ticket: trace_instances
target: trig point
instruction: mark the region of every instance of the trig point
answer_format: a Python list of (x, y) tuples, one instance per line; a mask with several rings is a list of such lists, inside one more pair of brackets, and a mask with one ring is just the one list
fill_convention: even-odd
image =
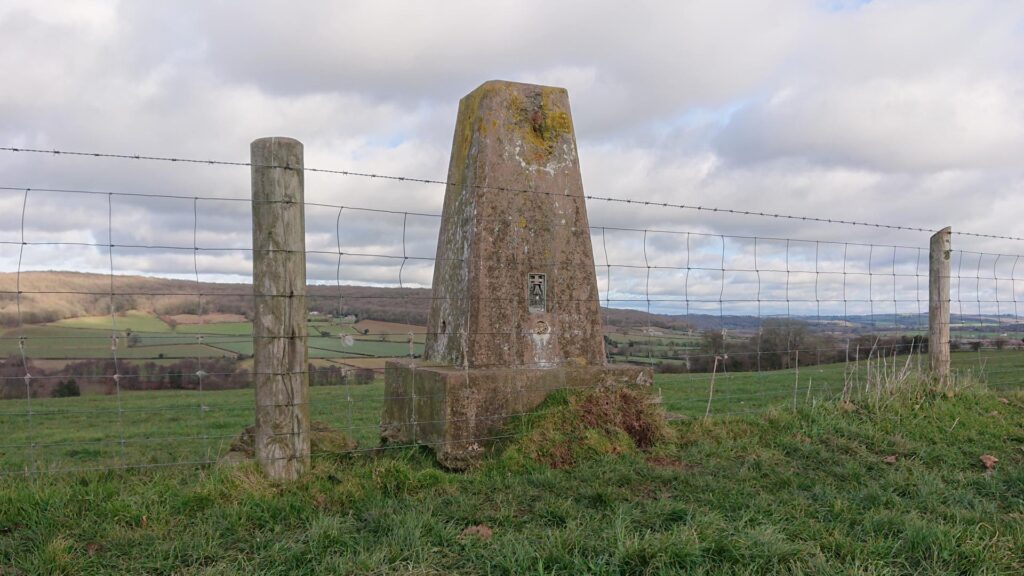
[(650, 384), (650, 371), (636, 366), (606, 366), (595, 269), (571, 115), (566, 89), (499, 81), (489, 81), (461, 99), (452, 150), (433, 280), (433, 298), (423, 360), (389, 361), (386, 367), (385, 406), (381, 435), (391, 443), (417, 443), (433, 446), (442, 465), (460, 469), (472, 463), (511, 417), (528, 414), (554, 389), (620, 384)]

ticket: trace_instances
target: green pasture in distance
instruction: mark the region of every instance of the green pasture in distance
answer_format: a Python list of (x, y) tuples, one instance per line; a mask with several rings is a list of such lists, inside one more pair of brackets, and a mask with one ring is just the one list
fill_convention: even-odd
[[(408, 345), (409, 339), (408, 334), (394, 334), (383, 336), (384, 340), (381, 340), (381, 336), (376, 336), (372, 334), (366, 335), (359, 333), (354, 337), (358, 340), (370, 342), (384, 342)], [(414, 333), (412, 340), (416, 344), (425, 344), (426, 335), (422, 333)], [(311, 337), (315, 334), (310, 333)]]
[[(112, 349), (112, 336), (110, 330), (95, 330), (53, 325), (33, 325), (6, 330), (0, 340), (0, 355), (21, 354), (19, 337), (24, 337), (24, 352), (30, 358), (86, 358), (111, 357)], [(118, 338), (118, 350), (126, 349), (125, 338)]]
[(237, 338), (227, 341), (221, 341), (211, 340), (208, 345), (238, 354), (249, 356), (253, 356), (253, 344), (251, 338), (243, 341), (242, 338)]
[(967, 340), (974, 340), (981, 339), (990, 340), (1003, 339), (1009, 342), (1021, 343), (1024, 333), (1018, 332), (980, 331), (957, 331), (956, 326), (951, 326), (951, 338), (954, 340), (958, 339)]
[[(311, 337), (308, 344), (310, 357), (323, 358), (358, 356), (366, 355), (378, 357), (398, 357), (409, 356), (409, 346), (407, 342), (384, 342), (369, 340), (354, 340), (354, 346), (344, 346), (340, 338)], [(414, 343), (414, 353), (422, 355), (423, 345)]]
[(133, 331), (156, 332), (170, 332), (170, 327), (155, 315), (132, 311), (124, 314), (115, 315), (112, 323), (111, 316), (99, 316), (71, 318), (52, 323), (49, 325), (71, 328), (78, 328), (102, 330), (113, 330), (124, 331), (129, 329)]
[[(28, 420), (26, 400), (0, 401), (0, 435), (3, 439), (3, 468), (18, 469), (32, 459), (49, 468), (115, 465), (122, 462), (136, 465), (213, 460), (226, 451), (232, 438), (253, 420), (253, 393), (252, 389), (220, 391), (157, 391), (123, 392), (118, 396), (90, 395), (73, 398), (32, 398), (32, 421)], [(762, 411), (771, 407), (789, 408), (813, 401), (836, 399), (842, 390), (847, 366), (842, 363), (771, 372), (715, 373), (712, 395), (712, 374), (656, 374), (654, 384), (665, 409), (672, 414), (694, 418), (704, 417), (711, 396), (710, 416), (720, 416)], [(373, 384), (310, 388), (312, 418), (349, 433), (365, 448), (377, 444), (384, 386), (379, 378)], [(1024, 351), (992, 352), (985, 356), (988, 387), (997, 392), (1024, 389)], [(955, 353), (954, 368), (962, 370), (979, 366), (977, 353)], [(119, 443), (122, 437), (126, 440), (123, 451)], [(31, 450), (26, 444), (36, 444), (36, 451)]]
[(685, 360), (677, 359), (672, 359), (660, 358), (656, 356), (649, 358), (645, 356), (635, 355), (636, 356), (616, 355), (612, 355), (611, 358), (613, 362), (623, 362), (635, 364), (648, 364), (655, 365), (661, 362), (676, 363), (681, 363)]
[[(229, 323), (193, 324), (177, 325), (176, 332), (192, 334), (206, 334), (252, 336), (252, 322), (231, 322)], [(307, 327), (307, 332), (310, 338), (337, 338), (341, 335), (351, 335), (355, 337), (363, 337), (362, 332), (356, 329), (351, 325), (342, 325), (323, 322), (308, 322)], [(405, 335), (386, 336), (387, 341), (396, 342), (407, 342)], [(424, 342), (425, 334), (415, 334), (414, 341), (420, 343)], [(323, 331), (329, 332), (330, 336), (322, 336)], [(379, 338), (371, 335), (366, 339), (373, 338), (379, 341)]]
[[(309, 358), (336, 358), (369, 356), (378, 357), (403, 357), (408, 355), (409, 351), (408, 343), (385, 342), (366, 340), (354, 340), (353, 346), (344, 346), (339, 337), (318, 337), (310, 336), (307, 342)], [(207, 345), (250, 356), (254, 353), (251, 339), (243, 341), (239, 339), (227, 340), (222, 342), (212, 338), (204, 340)], [(423, 344), (417, 343), (414, 347), (415, 354), (422, 354)]]
[(330, 324), (319, 322), (318, 323), (308, 323), (308, 334), (311, 336), (321, 336), (323, 331), (327, 332), (331, 335), (327, 337), (335, 337), (339, 335), (348, 335), (359, 336), (363, 333), (350, 324)]
[(252, 334), (252, 322), (225, 322), (223, 323), (189, 324), (179, 324), (175, 330), (180, 333), (197, 334), (205, 334), (230, 335), (247, 336)]
[(202, 335), (201, 339), (199, 335), (185, 334), (165, 334), (161, 335), (149, 334), (144, 334), (139, 336), (134, 345), (136, 347), (143, 347), (158, 348), (168, 346), (197, 344), (204, 343), (208, 344), (213, 343), (238, 341), (244, 339), (250, 339), (250, 336), (215, 335)]
[[(24, 336), (25, 347), (24, 352), (31, 359), (104, 359), (113, 357), (111, 332), (107, 330), (96, 330), (47, 324), (28, 326), (6, 330), (0, 338), (0, 356), (20, 354), (19, 337)], [(159, 358), (161, 354), (166, 358), (185, 357), (221, 357), (227, 353), (198, 343), (194, 336), (176, 336), (169, 332), (157, 333), (138, 333), (138, 343), (130, 348), (127, 338), (119, 332), (117, 340), (117, 358)], [(209, 342), (216, 343), (216, 338), (209, 338)]]
[(232, 352), (201, 344), (180, 344), (157, 347), (136, 347), (119, 350), (118, 357), (124, 359), (178, 359), (234, 357)]

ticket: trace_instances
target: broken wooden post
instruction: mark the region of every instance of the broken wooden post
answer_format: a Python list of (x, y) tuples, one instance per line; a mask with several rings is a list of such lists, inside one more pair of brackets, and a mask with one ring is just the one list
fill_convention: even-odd
[(950, 320), (951, 228), (947, 227), (932, 235), (930, 242), (929, 265), (929, 340), (928, 344), (931, 373), (944, 383), (950, 373)]
[(303, 145), (291, 138), (272, 137), (255, 140), (251, 145), (254, 315), (253, 332), (256, 405), (254, 442), (256, 458), (269, 479), (281, 481), (296, 479), (309, 468), (310, 458), (307, 357), (305, 246), (304, 240)]

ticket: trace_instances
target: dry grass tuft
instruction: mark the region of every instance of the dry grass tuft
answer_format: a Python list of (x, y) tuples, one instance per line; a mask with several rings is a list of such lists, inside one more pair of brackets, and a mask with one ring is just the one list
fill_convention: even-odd
[(890, 355), (878, 353), (873, 349), (863, 364), (858, 360), (847, 363), (843, 388), (840, 399), (840, 407), (845, 411), (855, 410), (858, 406), (879, 409), (891, 404), (908, 401), (916, 404), (928, 399), (938, 397), (952, 398), (967, 390), (977, 387), (979, 383), (984, 381), (984, 369), (978, 370), (954, 371), (940, 380), (931, 374), (926, 366), (927, 360), (919, 349), (902, 358), (894, 352)]
[(659, 405), (653, 402), (651, 395), (646, 389), (620, 387), (589, 390), (570, 397), (570, 405), (579, 415), (580, 420), (585, 428), (602, 430), (611, 433), (621, 430), (629, 436), (638, 449), (647, 450), (666, 437), (667, 429), (664, 412)]
[(662, 408), (648, 388), (626, 387), (597, 387), (583, 390), (556, 392), (532, 415), (524, 419), (518, 439), (506, 450), (505, 458), (511, 460), (524, 459), (555, 468), (570, 467), (581, 459), (595, 456), (645, 451), (670, 438), (671, 434)]

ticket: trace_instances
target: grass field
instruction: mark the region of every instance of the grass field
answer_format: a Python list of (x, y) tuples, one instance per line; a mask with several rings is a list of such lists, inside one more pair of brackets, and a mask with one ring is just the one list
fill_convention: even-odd
[[(0, 334), (0, 356), (20, 355), (23, 345), (26, 356), (34, 361), (63, 360), (108, 359), (114, 356), (112, 331), (117, 331), (116, 354), (119, 359), (133, 361), (193, 358), (218, 358), (253, 354), (252, 324), (248, 322), (219, 322), (180, 324), (172, 328), (154, 315), (136, 312), (116, 316), (80, 317), (47, 324), (29, 325), (7, 330)], [(413, 331), (413, 354), (421, 354), (425, 335), (423, 327), (384, 322), (364, 321), (354, 326), (315, 322), (309, 324), (309, 355), (311, 359), (383, 357), (409, 356), (408, 333)], [(339, 336), (351, 335), (354, 343), (348, 347)], [(128, 330), (133, 334), (133, 342), (129, 342)], [(331, 336), (322, 336), (320, 331), (327, 331)]]
[(60, 327), (102, 330), (109, 332), (113, 329), (121, 331), (129, 330), (140, 332), (162, 333), (171, 331), (170, 327), (157, 317), (151, 314), (134, 311), (112, 317), (108, 315), (104, 316), (80, 317), (67, 319), (52, 323), (51, 326)]
[[(313, 471), (299, 482), (278, 487), (265, 481), (254, 466), (196, 468), (191, 466), (9, 478), (0, 485), (0, 572), (7, 574), (885, 574), (1020, 574), (1024, 563), (1024, 394), (974, 389), (953, 396), (909, 397), (880, 410), (858, 405), (852, 409), (825, 402), (737, 417), (673, 422), (675, 436), (647, 454), (633, 450), (589, 457), (560, 470), (497, 454), (466, 474), (444, 472), (422, 451), (405, 448), (345, 457), (315, 457)], [(338, 402), (337, 390), (319, 390), (314, 396), (320, 403)], [(978, 458), (985, 453), (1000, 458), (994, 470), (986, 471)], [(85, 424), (62, 419), (50, 425), (67, 431)], [(162, 402), (194, 402), (194, 397), (161, 396)], [(239, 391), (224, 394), (224, 405), (245, 398)], [(110, 398), (83, 399), (98, 407)], [(366, 387), (360, 390), (373, 397), (380, 388)]]
[[(218, 391), (163, 391), (123, 392), (120, 397), (96, 395), (73, 398), (33, 399), (31, 422), (26, 412), (26, 402), (0, 401), (0, 455), (5, 473), (24, 468), (34, 462), (37, 468), (54, 470), (86, 467), (167, 465), (182, 462), (200, 462), (215, 459), (227, 451), (232, 439), (253, 422), (253, 390)], [(383, 385), (379, 382), (369, 386), (311, 387), (311, 414), (314, 420), (326, 422), (359, 440), (362, 446), (373, 446), (378, 440), (380, 414), (383, 403)]]
[[(440, 470), (428, 454), (416, 448), (377, 449), (384, 383), (311, 388), (311, 416), (356, 439), (360, 450), (350, 455), (315, 453), (311, 475), (287, 487), (268, 484), (252, 463), (233, 468), (213, 464), (253, 419), (253, 390), (151, 392), (0, 401), (0, 574), (1019, 574), (1024, 565), (1024, 352), (985, 350), (953, 353), (954, 368), (980, 378), (983, 384), (949, 398), (940, 395), (900, 399), (881, 408), (868, 403), (841, 406), (837, 399), (852, 366), (839, 364), (763, 373), (657, 374), (654, 384), (675, 435), (648, 453), (630, 450), (594, 455), (561, 470), (492, 453), (477, 470), (459, 474)], [(169, 347), (199, 346), (180, 327), (160, 334), (175, 339)], [(49, 325), (40, 328), (74, 335), (93, 328)], [(483, 524), (493, 534), (486, 538), (463, 535), (463, 530)], [(987, 453), (1000, 459), (994, 471), (986, 472), (978, 458)], [(226, 325), (223, 339), (238, 338), (242, 327)], [(368, 341), (366, 345), (407, 348), (407, 343)]]
[[(1, 472), (16, 472), (28, 469), (51, 470), (86, 467), (167, 465), (182, 462), (200, 462), (215, 459), (226, 451), (233, 438), (253, 420), (253, 390), (197, 391), (184, 390), (123, 392), (118, 396), (92, 395), (73, 398), (48, 398), (0, 401)], [(758, 373), (724, 373), (712, 374), (657, 374), (654, 385), (666, 411), (679, 418), (701, 418), (706, 414), (716, 417), (761, 413), (770, 408), (796, 409), (817, 402), (836, 399), (844, 387), (848, 365), (836, 364), (800, 369)], [(374, 384), (311, 388), (311, 413), (314, 419), (328, 424), (355, 439), (361, 448), (373, 447), (378, 443), (380, 414), (383, 406), (383, 384), (379, 378)], [(1024, 389), (1024, 354), (1014, 351), (987, 353), (984, 363), (988, 374), (987, 387), (998, 393)], [(954, 353), (954, 364), (967, 372), (979, 364), (977, 353)]]

